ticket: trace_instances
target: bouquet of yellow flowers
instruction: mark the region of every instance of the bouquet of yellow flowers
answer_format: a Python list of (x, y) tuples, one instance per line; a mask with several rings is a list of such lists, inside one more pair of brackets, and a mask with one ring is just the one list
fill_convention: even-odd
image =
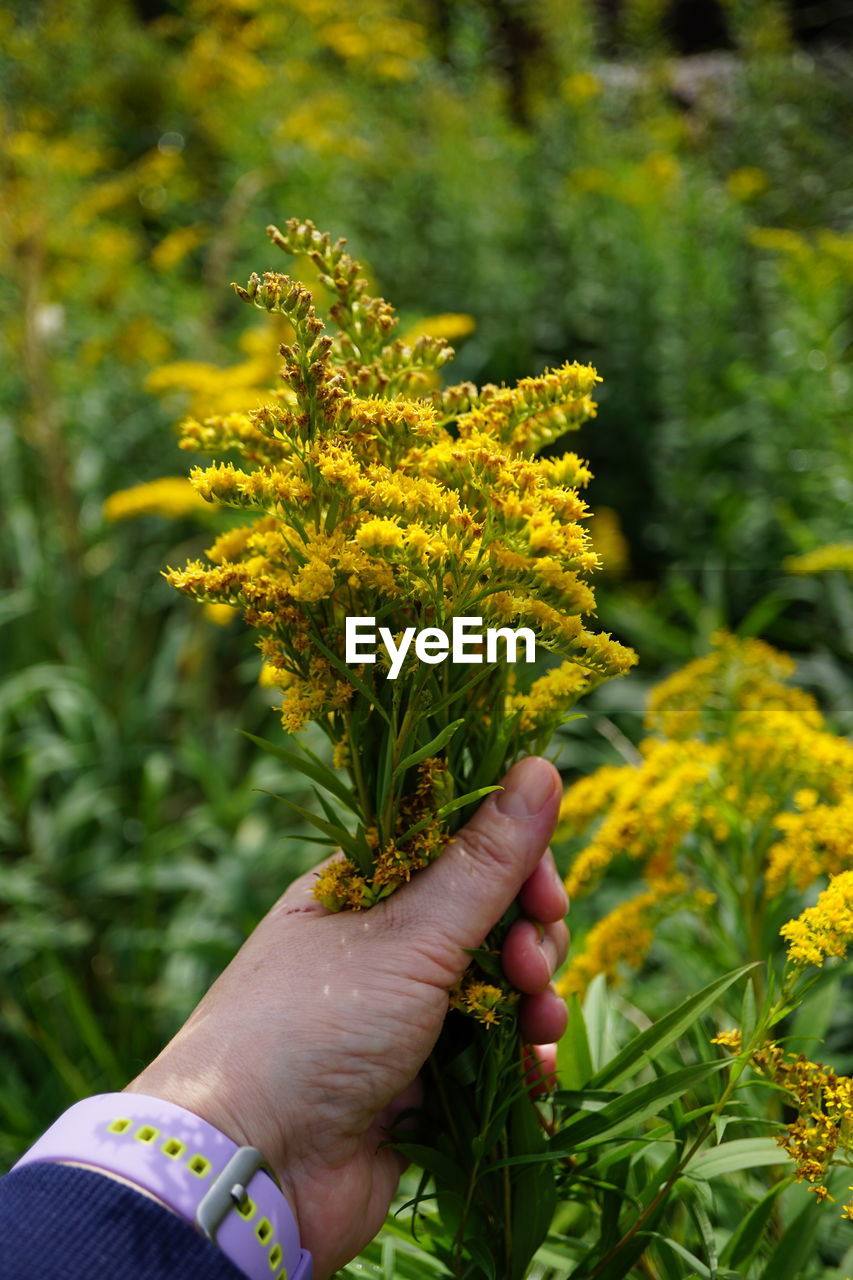
[[(369, 908), (437, 857), (466, 813), (520, 755), (543, 747), (583, 693), (634, 664), (634, 653), (585, 624), (595, 605), (588, 579), (599, 563), (582, 522), (589, 512), (579, 493), (591, 474), (574, 452), (541, 451), (594, 415), (595, 370), (572, 362), (508, 388), (465, 384), (439, 389), (436, 372), (454, 354), (443, 338), (394, 339), (395, 313), (384, 300), (370, 296), (358, 263), (310, 223), (292, 220), (284, 232), (269, 228), (273, 243), (290, 255), (308, 255), (332, 297), (329, 332), (306, 286), (270, 271), (235, 289), (243, 300), (288, 322), (280, 384), (261, 408), (182, 423), (182, 447), (233, 457), (192, 471), (192, 485), (206, 500), (249, 512), (248, 522), (220, 534), (203, 561), (167, 572), (170, 583), (198, 600), (236, 606), (257, 633), (267, 682), (282, 689), (281, 718), (291, 736), (313, 721), (330, 740), (330, 763), (295, 738), (293, 748), (257, 741), (314, 784), (321, 813), (298, 810), (340, 854), (318, 874), (315, 895), (328, 910)], [(421, 1146), (420, 1161), (438, 1180), (443, 1215), (457, 1225), (456, 1261), (486, 1250), (477, 1267), (520, 1277), (549, 1224), (553, 1190), (542, 1198), (542, 1169), (503, 1168), (493, 1188), (488, 1166), (541, 1150), (541, 1129), (526, 1089), (512, 992), (499, 967), (499, 947), (508, 919), (475, 955), (451, 1002), (468, 1020), (441, 1058), (446, 1131), (463, 1135), (452, 1152), (454, 1178)], [(513, 1216), (512, 1193), (534, 1174), (541, 1204), (532, 1230), (528, 1210)], [(552, 658), (549, 669), (533, 673), (536, 646)]]

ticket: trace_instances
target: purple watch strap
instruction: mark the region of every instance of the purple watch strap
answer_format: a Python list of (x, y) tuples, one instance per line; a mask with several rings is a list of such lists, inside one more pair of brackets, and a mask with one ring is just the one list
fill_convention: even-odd
[(300, 1247), (298, 1230), (292, 1210), (273, 1179), (260, 1166), (264, 1157), (254, 1148), (240, 1146), (192, 1112), (167, 1101), (133, 1093), (111, 1093), (82, 1100), (61, 1115), (13, 1167), (17, 1169), (37, 1161), (71, 1161), (118, 1175), (157, 1197), (164, 1204), (216, 1242), (226, 1256), (252, 1280), (312, 1280), (312, 1256)]

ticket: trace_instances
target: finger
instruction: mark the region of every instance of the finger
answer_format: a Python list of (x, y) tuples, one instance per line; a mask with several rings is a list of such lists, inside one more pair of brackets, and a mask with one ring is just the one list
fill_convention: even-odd
[(522, 1035), (527, 1042), (534, 1044), (556, 1042), (561, 1038), (566, 1029), (568, 1018), (568, 1011), (564, 1001), (559, 997), (554, 989), (550, 988), (538, 994), (526, 995), (522, 998), (519, 1016), (519, 1024)]
[(414, 1128), (417, 1111), (422, 1107), (424, 1092), (423, 1083), (420, 1077), (416, 1077), (377, 1115), (375, 1126), (381, 1136), (380, 1141), (386, 1141), (393, 1130), (397, 1129), (401, 1131)]
[(531, 994), (543, 991), (547, 988), (555, 971), (564, 961), (568, 951), (569, 938), (567, 926), (561, 921), (543, 926), (529, 920), (522, 919), (514, 922), (508, 932), (502, 948), (501, 959), (504, 972), (509, 981), (520, 991)]
[(557, 1085), (557, 1045), (552, 1043), (525, 1047), (525, 1065), (526, 1079), (530, 1087), (531, 1097), (539, 1097), (553, 1090)]
[(449, 967), (460, 972), (467, 962), (463, 950), (477, 947), (510, 905), (544, 853), (556, 822), (561, 793), (560, 776), (549, 762), (533, 756), (517, 763), (504, 778), (502, 791), (489, 795), (466, 826), (461, 829), (436, 861), (386, 901), (396, 924), (412, 931), (413, 938), (420, 937), (434, 954), (442, 950)]
[(533, 872), (524, 883), (519, 894), (519, 904), (523, 913), (531, 919), (546, 923), (563, 919), (568, 912), (569, 906), (568, 896), (558, 872), (550, 849), (548, 849), (538, 863)]

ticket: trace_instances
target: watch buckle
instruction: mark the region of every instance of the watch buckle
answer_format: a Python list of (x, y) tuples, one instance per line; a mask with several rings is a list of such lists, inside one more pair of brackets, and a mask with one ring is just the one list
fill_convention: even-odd
[(248, 1185), (255, 1174), (265, 1163), (263, 1154), (257, 1148), (245, 1146), (238, 1148), (214, 1180), (197, 1207), (194, 1220), (197, 1227), (208, 1239), (215, 1243), (217, 1231), (229, 1211), (234, 1208), (241, 1209), (246, 1202)]

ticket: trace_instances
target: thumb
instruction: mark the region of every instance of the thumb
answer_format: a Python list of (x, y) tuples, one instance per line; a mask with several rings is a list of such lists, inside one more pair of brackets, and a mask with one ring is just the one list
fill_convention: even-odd
[(444, 943), (446, 962), (462, 971), (467, 961), (462, 949), (477, 948), (508, 908), (546, 850), (556, 822), (561, 796), (560, 776), (552, 764), (539, 757), (531, 757), (514, 764), (502, 782), (503, 790), (493, 793), (481, 805), (471, 820), (457, 833), (440, 857), (388, 900), (400, 925), (423, 939), (433, 954)]

